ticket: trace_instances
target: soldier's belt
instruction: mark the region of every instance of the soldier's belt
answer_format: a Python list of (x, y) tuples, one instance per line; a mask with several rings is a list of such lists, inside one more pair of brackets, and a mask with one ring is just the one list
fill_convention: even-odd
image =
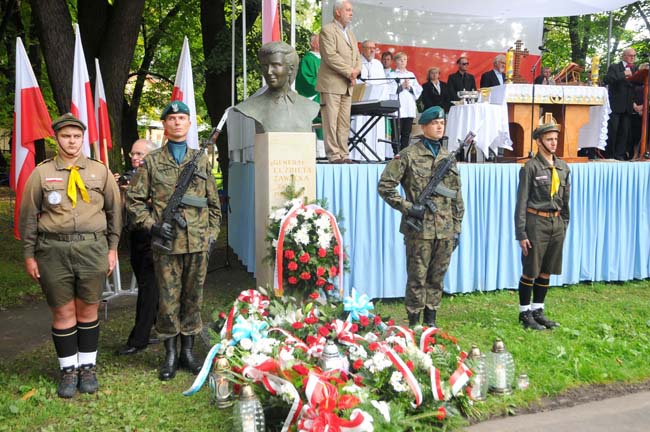
[(61, 233), (39, 232), (38, 236), (43, 239), (59, 241), (66, 242), (81, 241), (88, 240), (96, 240), (103, 236), (103, 233), (73, 233), (67, 234)]
[(205, 208), (208, 206), (207, 199), (206, 197), (199, 197), (191, 195), (185, 195), (184, 194), (181, 200), (181, 204), (192, 207), (201, 208)]
[(550, 211), (550, 212), (538, 210), (531, 208), (527, 208), (527, 212), (533, 214), (543, 217), (547, 218), (558, 217), (560, 216), (560, 211)]

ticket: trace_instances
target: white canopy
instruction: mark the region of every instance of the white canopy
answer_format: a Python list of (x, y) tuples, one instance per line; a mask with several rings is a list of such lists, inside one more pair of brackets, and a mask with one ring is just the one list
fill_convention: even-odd
[[(352, 4), (364, 4), (400, 10), (407, 10), (470, 16), (509, 18), (525, 18), (582, 15), (614, 10), (635, 2), (628, 0), (522, 0), (518, 1), (504, 0), (468, 0), (446, 1), (418, 0), (352, 0)], [(331, 17), (331, 10), (328, 15)]]

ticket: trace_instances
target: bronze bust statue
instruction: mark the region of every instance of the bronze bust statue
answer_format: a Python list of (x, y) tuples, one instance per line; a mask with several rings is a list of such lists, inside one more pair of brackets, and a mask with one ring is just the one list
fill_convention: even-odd
[(299, 59), (295, 49), (286, 43), (282, 42), (271, 42), (263, 45), (258, 52), (261, 72), (268, 86), (265, 92), (250, 97), (234, 107), (235, 110), (256, 121), (256, 128), (258, 133), (267, 132), (312, 132), (312, 120), (317, 116), (319, 109), (318, 104), (300, 95), (291, 89), (291, 85), (295, 79), (298, 67)]

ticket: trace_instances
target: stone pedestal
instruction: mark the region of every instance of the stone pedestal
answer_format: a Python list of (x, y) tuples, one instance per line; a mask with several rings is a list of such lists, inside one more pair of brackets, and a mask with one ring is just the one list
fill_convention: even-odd
[(271, 263), (263, 261), (268, 254), (268, 245), (265, 239), (269, 220), (269, 216), (272, 208), (281, 206), (286, 200), (281, 194), (290, 183), (292, 174), (297, 191), (304, 187), (304, 195), (310, 200), (316, 199), (316, 135), (312, 132), (305, 133), (287, 132), (271, 132), (255, 135), (254, 163), (255, 167), (255, 250), (255, 274), (257, 286), (268, 287), (268, 291), (272, 293), (273, 283), (273, 267)]

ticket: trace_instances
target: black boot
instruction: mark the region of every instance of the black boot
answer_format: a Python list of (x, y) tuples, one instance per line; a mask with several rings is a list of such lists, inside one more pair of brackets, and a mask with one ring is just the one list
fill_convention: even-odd
[(436, 327), (436, 312), (438, 312), (434, 309), (430, 309), (425, 307), (424, 312), (424, 324), (430, 327)]
[(418, 312), (414, 313), (407, 313), (408, 317), (409, 327), (414, 327), (419, 324), (420, 317), (420, 313)]
[(169, 380), (175, 377), (176, 371), (178, 367), (177, 340), (178, 337), (174, 336), (163, 341), (166, 351), (166, 357), (159, 370), (159, 379), (164, 381)]
[(541, 325), (534, 319), (530, 310), (519, 313), (519, 320), (522, 324), (525, 329), (543, 330), (546, 328)]
[(180, 334), (181, 341), (180, 360), (179, 365), (196, 375), (199, 373), (202, 367), (202, 363), (194, 357), (192, 352), (194, 341), (195, 335), (184, 335)]
[(560, 327), (560, 324), (547, 318), (544, 314), (544, 309), (540, 308), (532, 311), (532, 316), (535, 321), (546, 328), (551, 329), (556, 327)]

